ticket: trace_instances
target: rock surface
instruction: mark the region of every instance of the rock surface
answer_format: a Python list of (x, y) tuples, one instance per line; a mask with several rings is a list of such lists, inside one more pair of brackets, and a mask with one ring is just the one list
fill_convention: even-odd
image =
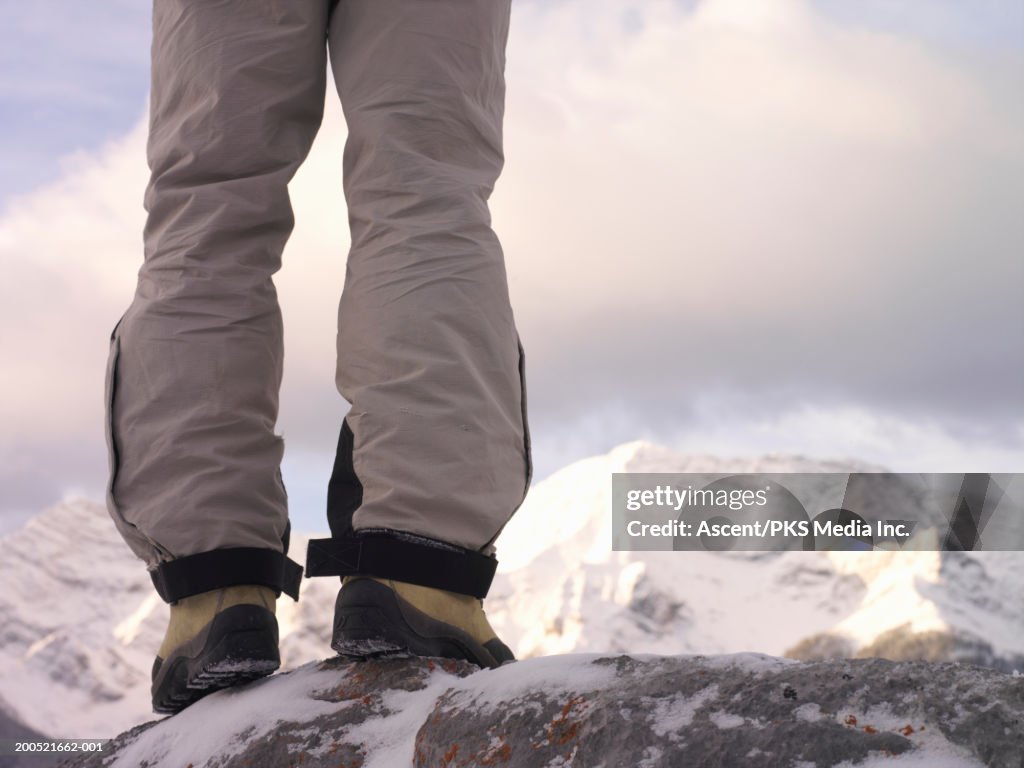
[(651, 768), (678, 766), (766, 768), (883, 765), (1023, 767), (1024, 758), (1024, 677), (958, 663), (894, 662), (878, 659), (801, 662), (754, 654), (711, 656), (648, 656), (577, 654), (530, 659), (489, 671), (450, 661), (410, 658), (351, 664), (337, 658), (310, 664), (239, 689), (213, 694), (176, 716), (136, 727), (116, 738), (107, 754), (69, 761), (63, 765), (90, 768), (102, 766), (239, 768), (246, 766), (381, 768), (460, 766)]

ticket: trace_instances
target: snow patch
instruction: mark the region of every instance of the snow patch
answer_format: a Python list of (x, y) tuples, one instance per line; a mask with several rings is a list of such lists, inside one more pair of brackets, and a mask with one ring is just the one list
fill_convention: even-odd
[(717, 711), (709, 714), (709, 720), (720, 729), (731, 729), (741, 726), (746, 722), (745, 718), (739, 715), (722, 711)]
[(793, 712), (793, 716), (798, 720), (806, 722), (817, 722), (827, 718), (828, 716), (822, 712), (819, 704), (815, 703), (807, 703), (796, 708)]
[[(207, 696), (171, 718), (167, 718), (121, 752), (109, 768), (137, 768), (141, 765), (208, 765), (214, 757), (228, 757), (240, 753), (245, 745), (272, 732), (279, 723), (287, 721), (304, 722), (349, 706), (361, 706), (360, 702), (325, 702), (309, 697), (310, 692), (336, 683), (337, 673), (330, 670), (317, 670), (317, 663), (310, 663), (296, 670), (236, 688), (220, 691)], [(275, 681), (273, 702), (261, 696), (239, 695), (266, 684), (271, 679)]]
[(713, 683), (692, 696), (677, 694), (670, 698), (660, 700), (656, 703), (652, 716), (651, 731), (660, 736), (667, 736), (672, 740), (679, 738), (675, 732), (690, 725), (695, 715), (704, 705), (708, 700), (718, 696), (718, 685)]

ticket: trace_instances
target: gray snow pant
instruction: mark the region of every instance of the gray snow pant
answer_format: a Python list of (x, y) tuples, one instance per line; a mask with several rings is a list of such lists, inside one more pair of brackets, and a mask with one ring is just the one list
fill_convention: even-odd
[[(275, 433), (283, 360), (282, 319), (272, 280), (294, 222), (287, 186), (317, 135), (323, 112), (328, 54), (349, 130), (342, 173), (352, 238), (338, 320), (336, 385), (351, 407), (344, 421), (332, 485), (331, 529), (342, 549), (321, 553), (320, 574), (367, 572), (475, 593), (486, 592), (487, 574), (460, 590), (460, 568), (493, 570), (493, 542), (525, 496), (532, 475), (522, 349), (510, 306), (502, 249), (491, 227), (487, 201), (503, 166), (504, 65), (511, 0), (154, 0), (148, 160), (152, 175), (145, 192), (144, 259), (133, 301), (112, 334), (106, 384), (110, 514), (132, 550), (147, 563), (160, 594), (168, 601), (229, 583), (268, 583), (279, 591), (297, 592), (296, 565), (287, 559), (288, 515), (281, 473), (283, 442)], [(446, 572), (447, 576), (417, 578), (417, 570)]]

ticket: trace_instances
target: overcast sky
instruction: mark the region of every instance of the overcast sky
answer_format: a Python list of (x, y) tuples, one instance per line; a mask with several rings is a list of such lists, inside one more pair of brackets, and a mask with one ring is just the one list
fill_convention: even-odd
[[(908, 471), (1024, 471), (1024, 95), (1024, 2), (724, 0), (514, 0), (507, 69), (506, 168), (492, 199), (493, 221), (506, 251), (513, 303), (526, 350), (530, 411), (538, 479), (572, 461), (641, 437), (686, 451), (733, 455), (788, 451), (829, 458), (853, 457)], [(142, 248), (150, 5), (127, 0), (3, 2), (0, 32), (0, 159), (0, 338), (3, 354), (0, 406), (0, 530), (72, 493), (101, 500), (106, 473), (101, 400), (109, 330), (130, 301)], [(324, 489), (345, 404), (333, 389), (335, 316), (349, 241), (340, 178), (345, 125), (331, 85), (326, 118), (313, 151), (291, 186), (297, 223), (278, 282), (286, 323), (286, 370), (279, 429), (288, 445), (284, 471), (297, 529), (323, 529)]]

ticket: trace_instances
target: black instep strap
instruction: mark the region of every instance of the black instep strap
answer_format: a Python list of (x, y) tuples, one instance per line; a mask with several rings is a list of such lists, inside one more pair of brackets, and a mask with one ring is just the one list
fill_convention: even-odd
[(271, 588), (278, 596), (283, 592), (295, 600), (299, 599), (299, 587), (303, 573), (302, 566), (276, 550), (257, 548), (230, 548), (210, 551), (178, 558), (162, 563), (150, 573), (154, 586), (163, 600), (172, 603), (189, 596), (229, 586), (244, 585), (257, 585)]
[(482, 598), (486, 596), (496, 571), (497, 560), (475, 551), (459, 548), (446, 544), (435, 545), (384, 534), (357, 534), (343, 537), (310, 540), (307, 548), (306, 577), (363, 575), (406, 582)]

